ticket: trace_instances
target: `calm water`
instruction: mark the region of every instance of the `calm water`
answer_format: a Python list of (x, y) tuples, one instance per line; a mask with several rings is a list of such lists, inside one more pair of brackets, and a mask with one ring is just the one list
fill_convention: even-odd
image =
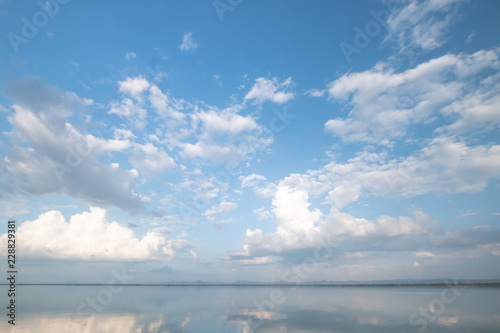
[[(454, 290), (441, 287), (300, 287), (196, 287), (116, 286), (111, 291), (105, 286), (18, 286), (19, 291), (16, 326), (8, 325), (4, 313), (0, 326), (0, 332), (86, 332), (90, 333), (109, 332), (271, 332), (409, 332), (500, 332), (500, 288), (472, 288), (458, 287)], [(5, 286), (0, 286), (3, 309), (7, 299)]]

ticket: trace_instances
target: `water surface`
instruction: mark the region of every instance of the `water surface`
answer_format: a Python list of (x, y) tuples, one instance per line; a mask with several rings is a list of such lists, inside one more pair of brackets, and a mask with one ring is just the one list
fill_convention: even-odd
[[(65, 286), (32, 286), (20, 285), (18, 289), (16, 326), (9, 325), (4, 314), (0, 325), (0, 332), (35, 332), (42, 333), (65, 332), (86, 332), (90, 333), (109, 332), (233, 332), (298, 332), (303, 333), (336, 332), (500, 332), (500, 288), (434, 287), (259, 287), (215, 286), (111, 286)], [(1, 285), (2, 301), (6, 305), (6, 287)]]

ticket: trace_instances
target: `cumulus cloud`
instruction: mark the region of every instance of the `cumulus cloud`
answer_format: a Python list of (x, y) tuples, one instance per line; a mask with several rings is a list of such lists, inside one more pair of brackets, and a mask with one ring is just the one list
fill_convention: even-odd
[[(247, 229), (243, 242), (243, 251), (233, 253), (229, 260), (246, 264), (250, 263), (257, 264), (261, 258), (273, 258), (274, 261), (279, 260), (299, 262), (314, 255), (317, 261), (325, 260), (329, 261), (340, 258), (343, 252), (352, 262), (353, 256), (348, 254), (356, 253), (356, 260), (362, 260), (365, 256), (357, 254), (373, 252), (391, 252), (412, 253), (419, 261), (435, 259), (436, 255), (428, 250), (433, 249), (438, 251), (444, 248), (465, 249), (473, 251), (489, 248), (494, 255), (498, 251), (491, 243), (498, 237), (498, 232), (492, 233), (482, 229), (445, 231), (439, 223), (421, 210), (410, 210), (410, 216), (397, 216), (381, 215), (373, 219), (357, 217), (332, 207), (327, 215), (312, 205), (309, 195), (312, 188), (303, 178), (303, 183), (291, 182), (285, 179), (280, 183), (272, 201), (272, 213), (276, 227), (273, 232), (265, 232), (261, 229)], [(322, 255), (318, 257), (314, 254), (321, 248)], [(264, 211), (258, 209), (257, 214)]]
[(182, 43), (179, 48), (180, 48), (181, 51), (187, 51), (195, 49), (198, 47), (198, 43), (193, 39), (193, 33), (191, 32), (184, 34)]
[[(89, 105), (89, 101), (78, 97), (72, 93), (66, 93), (55, 87), (49, 86), (32, 77), (15, 83), (7, 91), (15, 90), (12, 96), (16, 103), (12, 106), (13, 112), (7, 117), (14, 130), (6, 135), (11, 139), (10, 153), (4, 157), (3, 162), (11, 179), (10, 184), (15, 186), (16, 190), (29, 195), (41, 195), (51, 193), (65, 194), (91, 204), (103, 207), (117, 207), (129, 212), (136, 212), (144, 208), (140, 199), (132, 190), (135, 179), (134, 173), (129, 170), (122, 170), (103, 163), (99, 159), (99, 155), (106, 151), (119, 151), (127, 148), (130, 143), (125, 140), (106, 140), (89, 133), (84, 135), (68, 122), (70, 115), (76, 115)], [(98, 134), (104, 135), (99, 129)]]
[(294, 94), (291, 92), (286, 92), (287, 87), (291, 86), (292, 82), (292, 78), (289, 78), (284, 81), (280, 83), (276, 77), (268, 79), (261, 77), (256, 79), (254, 84), (249, 92), (245, 95), (245, 100), (254, 100), (258, 103), (262, 103), (266, 101), (271, 101), (278, 104), (283, 104), (294, 98)]
[[(273, 194), (271, 214), (262, 209), (253, 212), (266, 218), (273, 217), (276, 228), (274, 232), (265, 232), (261, 229), (247, 230), (244, 239), (243, 252), (233, 253), (232, 260), (247, 260), (271, 255), (280, 256), (285, 260), (296, 260), (300, 255), (309, 256), (319, 244), (329, 244), (333, 256), (344, 251), (416, 251), (415, 256), (420, 260), (431, 259), (435, 255), (427, 249), (454, 248), (459, 247), (473, 249), (479, 244), (490, 244), (496, 236), (488, 233), (487, 229), (459, 230), (447, 232), (442, 229), (437, 221), (418, 209), (411, 210), (411, 216), (395, 216), (383, 215), (373, 219), (360, 218), (339, 210), (366, 193), (378, 196), (409, 197), (424, 194), (435, 194), (466, 193), (481, 191), (491, 179), (500, 178), (500, 146), (494, 145), (469, 146), (453, 137), (442, 136), (432, 140), (416, 155), (395, 159), (384, 153), (362, 153), (344, 163), (332, 162), (318, 170), (311, 170), (304, 174), (293, 174), (281, 180)], [(239, 178), (248, 188), (263, 180), (258, 174)], [(310, 198), (324, 198), (322, 203), (330, 205), (330, 210), (326, 213), (313, 205)]]
[(125, 81), (119, 81), (119, 91), (125, 94), (132, 96), (135, 100), (140, 100), (142, 94), (146, 89), (150, 87), (150, 83), (144, 78), (139, 76), (139, 77), (132, 78), (128, 77)]
[[(244, 239), (243, 252), (234, 253), (231, 259), (236, 260), (246, 260), (270, 256), (279, 256), (286, 260), (300, 260), (313, 254), (315, 250), (322, 244), (329, 247), (329, 255), (322, 259), (329, 260), (335, 258), (344, 251), (409, 251), (429, 242), (433, 235), (442, 234), (439, 223), (420, 211), (412, 211), (413, 216), (403, 216), (397, 217), (382, 215), (373, 220), (362, 218), (357, 218), (350, 214), (341, 212), (333, 207), (326, 216), (316, 208), (312, 208), (306, 190), (299, 188), (290, 188), (286, 186), (280, 186), (273, 200), (273, 213), (275, 217), (276, 228), (274, 232), (265, 232), (260, 229), (247, 229)], [(410, 235), (414, 241), (408, 242)]]
[[(19, 250), (25, 258), (41, 258), (97, 261), (101, 260), (134, 261), (155, 260), (163, 258), (172, 258), (179, 247), (179, 238), (171, 240), (165, 239), (165, 230), (160, 228), (149, 230), (140, 240), (132, 230), (116, 222), (108, 222), (105, 210), (93, 206), (90, 211), (72, 215), (68, 222), (60, 211), (54, 210), (41, 214), (37, 219), (21, 223), (16, 232), (19, 243)], [(1, 243), (6, 243), (7, 233), (0, 237)]]

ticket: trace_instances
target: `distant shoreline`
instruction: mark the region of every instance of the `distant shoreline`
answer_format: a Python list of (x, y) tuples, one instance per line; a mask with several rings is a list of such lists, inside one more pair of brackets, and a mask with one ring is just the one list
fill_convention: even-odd
[[(378, 287), (441, 287), (453, 285), (453, 286), (470, 287), (500, 287), (500, 282), (494, 282), (488, 283), (483, 283), (408, 283), (378, 284), (374, 283), (346, 284), (271, 284), (259, 283), (239, 284), (231, 283), (225, 284), (203, 283), (198, 284), (194, 283), (163, 283), (155, 284), (151, 283), (137, 284), (112, 284), (118, 286), (140, 286), (151, 287), (155, 286), (172, 287)], [(17, 286), (105, 286), (110, 284), (102, 283), (18, 283)], [(5, 283), (0, 283), (0, 285), (9, 285)]]

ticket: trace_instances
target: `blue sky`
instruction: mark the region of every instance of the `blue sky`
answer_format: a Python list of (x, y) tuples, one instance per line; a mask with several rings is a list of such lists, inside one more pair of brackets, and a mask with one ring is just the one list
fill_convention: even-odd
[(387, 1), (342, 2), (338, 1), (143, 1), (0, 1), (0, 88), (1, 218), (17, 220), (20, 278), (26, 282), (107, 282), (113, 268), (132, 273), (136, 282), (253, 280), (257, 281), (360, 280), (452, 277), (477, 279), (500, 278), (500, 210), (497, 205), (500, 191), (500, 65), (499, 4), (495, 1), (434, 0), (397, 2)]

